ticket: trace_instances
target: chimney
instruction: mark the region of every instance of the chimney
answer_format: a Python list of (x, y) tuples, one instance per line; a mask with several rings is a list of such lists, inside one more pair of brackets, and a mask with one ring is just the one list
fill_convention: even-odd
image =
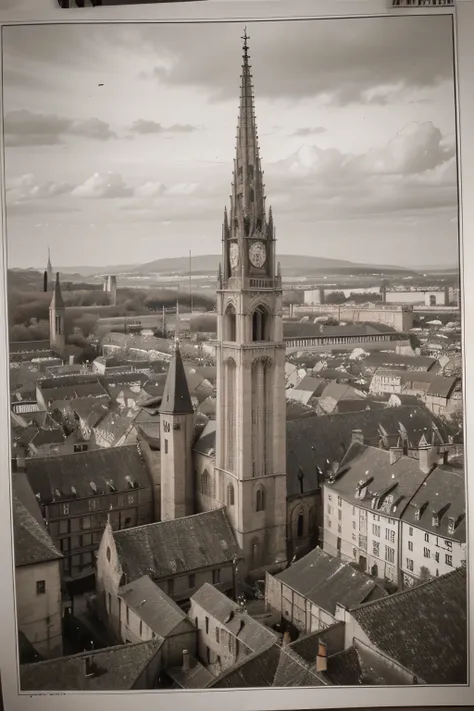
[(290, 631), (286, 630), (283, 635), (282, 644), (284, 646), (290, 645), (291, 639)]
[(94, 675), (95, 671), (95, 666), (91, 656), (86, 656), (84, 659), (84, 673), (86, 677), (89, 677)]
[(316, 673), (327, 671), (327, 646), (324, 642), (320, 641), (319, 643), (318, 652), (316, 660)]
[(430, 456), (431, 452), (431, 448), (420, 448), (419, 451), (419, 467), (422, 472), (428, 474), (431, 469), (431, 458)]
[(448, 450), (445, 450), (443, 453), (442, 458), (443, 464), (446, 465), (449, 463), (449, 455)]
[(389, 453), (389, 461), (390, 465), (394, 465), (398, 460), (399, 456), (399, 451), (395, 448), (390, 448)]
[(183, 657), (182, 670), (185, 674), (186, 673), (190, 671), (190, 657), (188, 649), (184, 649), (183, 652)]
[(358, 429), (353, 429), (352, 432), (351, 443), (353, 444), (357, 443), (363, 445), (364, 443), (364, 438), (362, 430)]

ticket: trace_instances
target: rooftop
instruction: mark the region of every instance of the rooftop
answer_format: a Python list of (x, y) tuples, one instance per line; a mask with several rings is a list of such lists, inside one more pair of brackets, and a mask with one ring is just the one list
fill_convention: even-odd
[[(166, 383), (160, 408), (160, 412), (164, 414), (191, 414), (194, 412), (191, 400), (188, 383), (179, 347), (176, 343), (176, 347), (171, 360), (166, 380)], [(195, 374), (191, 374), (187, 377), (191, 379), (196, 380)], [(202, 383), (202, 379), (198, 375), (197, 379)]]
[(231, 563), (235, 556), (241, 557), (241, 552), (235, 540), (234, 535), (227, 519), (224, 509), (217, 509), (211, 511), (173, 520), (169, 520), (114, 532), (114, 537), (122, 568), (129, 582), (148, 574), (154, 580), (164, 579), (207, 567), (216, 567)]
[(14, 536), (15, 566), (19, 567), (39, 564), (61, 559), (63, 556), (55, 547), (51, 538), (47, 532), (14, 494), (13, 497), (13, 520)]
[(331, 615), (335, 615), (337, 604), (350, 608), (369, 600), (385, 597), (387, 593), (368, 576), (356, 570), (350, 564), (324, 553), (320, 548), (316, 548), (274, 577)]
[(466, 594), (467, 590), (466, 568), (460, 568), (448, 574), (374, 602), (367, 603), (351, 611), (352, 616), (372, 643), (381, 651), (411, 671), (427, 684), (467, 684), (467, 638), (468, 634)]

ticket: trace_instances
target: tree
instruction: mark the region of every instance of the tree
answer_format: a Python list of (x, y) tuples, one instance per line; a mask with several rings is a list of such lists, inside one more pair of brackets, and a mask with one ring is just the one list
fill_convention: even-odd
[(325, 303), (330, 304), (341, 304), (347, 301), (346, 297), (343, 291), (335, 291), (333, 292), (329, 292), (325, 297)]

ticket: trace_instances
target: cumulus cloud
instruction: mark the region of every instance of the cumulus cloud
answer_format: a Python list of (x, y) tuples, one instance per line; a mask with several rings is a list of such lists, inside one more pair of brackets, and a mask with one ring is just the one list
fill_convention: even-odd
[(151, 197), (157, 197), (163, 195), (166, 191), (166, 187), (163, 183), (159, 182), (148, 181), (134, 190), (134, 194), (138, 197), (150, 198)]
[(187, 124), (176, 124), (166, 127), (159, 123), (152, 120), (139, 119), (134, 122), (130, 128), (131, 132), (138, 135), (145, 135), (167, 133), (190, 133), (199, 130), (195, 126)]
[(26, 174), (16, 179), (12, 180), (7, 189), (7, 202), (20, 202), (38, 199), (46, 199), (56, 197), (71, 192), (73, 186), (66, 182), (56, 182), (48, 181), (44, 183), (38, 183), (33, 174)]
[(302, 127), (294, 131), (292, 135), (300, 137), (305, 137), (319, 134), (324, 133), (327, 129), (321, 126), (314, 127)]
[(4, 123), (5, 141), (7, 146), (57, 145), (63, 143), (67, 136), (74, 136), (103, 141), (116, 137), (109, 124), (95, 117), (84, 120), (78, 120), (52, 115), (37, 113), (24, 109), (16, 111), (11, 111), (5, 115)]
[(110, 199), (128, 197), (133, 194), (133, 189), (126, 184), (121, 174), (109, 172), (104, 174), (96, 173), (80, 185), (74, 188), (71, 194), (75, 197), (97, 199)]

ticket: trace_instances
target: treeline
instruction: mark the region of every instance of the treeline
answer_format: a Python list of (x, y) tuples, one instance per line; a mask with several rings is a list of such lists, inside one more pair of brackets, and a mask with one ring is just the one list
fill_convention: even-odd
[(333, 291), (325, 294), (325, 304), (343, 304), (348, 302), (352, 302), (360, 304), (371, 302), (381, 302), (382, 298), (381, 294), (377, 292), (365, 293), (351, 293), (347, 297), (343, 291)]

